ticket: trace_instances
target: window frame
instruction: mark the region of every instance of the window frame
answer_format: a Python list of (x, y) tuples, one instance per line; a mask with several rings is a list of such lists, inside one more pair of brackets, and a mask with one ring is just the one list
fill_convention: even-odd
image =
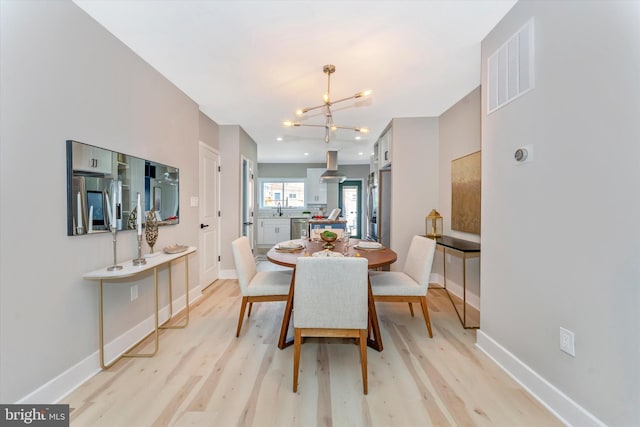
[(286, 196), (284, 196), (284, 183), (293, 183), (302, 184), (303, 204), (302, 206), (297, 206), (294, 208), (302, 208), (307, 206), (306, 197), (306, 178), (299, 178), (291, 177), (287, 178), (273, 177), (270, 178), (258, 178), (258, 184), (259, 188), (258, 195), (259, 208), (264, 209), (274, 209), (274, 206), (266, 206), (264, 203), (264, 196), (263, 192), (265, 183), (281, 183), (283, 187), (283, 203), (282, 207), (285, 207), (284, 202), (286, 200)]

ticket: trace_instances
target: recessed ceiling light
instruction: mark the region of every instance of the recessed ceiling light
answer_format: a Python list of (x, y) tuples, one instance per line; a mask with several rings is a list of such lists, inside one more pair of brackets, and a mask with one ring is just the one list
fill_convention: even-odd
[(277, 137), (277, 141), (281, 141), (284, 139), (281, 137)]
[(310, 154), (307, 152), (305, 152), (304, 155), (307, 156)]
[(362, 152), (359, 152), (358, 155), (361, 156), (365, 153)]
[(356, 136), (355, 138), (356, 140), (360, 140), (362, 138), (360, 136)]

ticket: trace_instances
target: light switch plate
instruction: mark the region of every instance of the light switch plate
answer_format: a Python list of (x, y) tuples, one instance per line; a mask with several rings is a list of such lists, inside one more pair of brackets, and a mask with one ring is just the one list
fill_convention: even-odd
[(196, 196), (191, 196), (190, 202), (190, 206), (193, 207), (197, 207), (199, 202), (198, 197)]

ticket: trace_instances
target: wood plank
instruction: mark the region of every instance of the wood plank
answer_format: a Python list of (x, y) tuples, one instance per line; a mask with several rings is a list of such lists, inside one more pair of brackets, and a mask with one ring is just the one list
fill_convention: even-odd
[[(245, 320), (240, 338), (234, 337), (241, 298), (236, 280), (217, 280), (203, 292), (203, 296), (192, 305), (190, 323), (186, 329), (162, 331), (160, 352), (152, 358), (120, 360), (113, 368), (100, 372), (60, 402), (71, 405), (71, 422), (73, 426), (143, 426), (148, 425), (187, 426), (237, 425), (248, 426), (352, 425), (409, 426), (471, 425), (484, 426), (529, 425), (562, 426), (556, 418), (475, 347), (475, 330), (463, 330), (446, 294), (442, 291), (430, 290), (427, 297), (434, 337), (429, 339), (421, 313), (412, 318), (406, 304), (378, 304), (377, 308), (384, 349), (381, 353), (368, 349), (368, 395), (363, 395), (359, 351), (354, 339), (336, 338), (306, 338), (302, 346), (298, 393), (292, 393), (293, 346), (280, 351), (277, 344), (285, 302), (255, 302), (251, 317)], [(154, 343), (147, 340), (136, 349), (143, 351)]]

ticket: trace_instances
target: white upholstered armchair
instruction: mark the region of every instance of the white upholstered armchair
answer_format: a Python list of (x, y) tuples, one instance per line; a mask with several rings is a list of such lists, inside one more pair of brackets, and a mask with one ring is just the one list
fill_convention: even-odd
[(436, 246), (436, 241), (422, 236), (415, 235), (411, 242), (403, 270), (399, 272), (370, 272), (371, 287), (375, 302), (415, 302), (420, 303), (430, 338), (433, 337), (428, 311), (426, 298)]
[(257, 272), (255, 261), (247, 237), (240, 237), (232, 242), (232, 249), (239, 283), (242, 295), (242, 299), (236, 335), (237, 338), (240, 333), (245, 310), (247, 303), (249, 303), (248, 318), (251, 313), (252, 303), (257, 302), (282, 301), (287, 300), (292, 278), (292, 271), (273, 271)]
[(359, 339), (362, 377), (364, 394), (368, 393), (367, 376), (367, 355), (366, 351), (368, 319), (368, 263), (365, 258), (315, 257), (301, 257), (297, 261), (293, 302), (294, 352), (293, 392), (297, 391), (300, 356), (302, 338), (307, 336), (320, 337), (353, 337)]

